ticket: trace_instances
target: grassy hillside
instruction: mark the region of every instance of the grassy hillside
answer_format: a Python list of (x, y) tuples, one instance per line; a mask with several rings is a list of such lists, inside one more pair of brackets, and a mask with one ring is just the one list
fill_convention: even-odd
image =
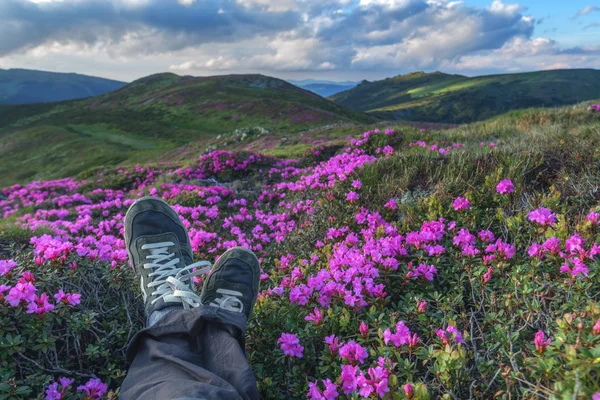
[[(340, 147), (318, 142), (303, 159), (279, 159), (258, 153), (218, 151), (202, 155), (191, 150), (180, 165), (158, 163), (138, 168), (107, 168), (85, 176), (0, 189), (0, 398), (39, 399), (59, 388), (67, 399), (82, 399), (84, 394), (76, 388), (87, 384), (98, 389), (94, 398), (116, 399), (129, 366), (125, 358), (128, 343), (145, 322), (138, 280), (128, 264), (122, 233), (123, 215), (137, 197), (152, 194), (172, 204), (188, 228), (195, 261), (213, 261), (228, 248), (239, 245), (254, 250), (261, 261), (260, 294), (246, 333), (246, 349), (262, 399), (413, 400), (448, 399), (596, 399), (600, 394), (600, 190), (600, 152), (597, 145), (600, 132), (600, 114), (584, 104), (556, 109), (514, 111), (491, 120), (433, 132), (403, 125), (366, 133), (358, 130)], [(191, 289), (199, 293), (204, 280), (202, 276)]]
[(99, 95), (122, 88), (127, 83), (112, 80), (71, 73), (57, 73), (42, 71), (19, 69), (0, 70), (0, 104), (24, 104), (54, 102), (90, 97)]
[(597, 98), (600, 91), (600, 70), (556, 70), (527, 73), (485, 76), (471, 78), (458, 75), (450, 75), (437, 72), (431, 74), (415, 73), (373, 82), (364, 81), (354, 89), (331, 96), (330, 99), (343, 106), (387, 119), (455, 123), (462, 123), (488, 119), (511, 110), (535, 107), (551, 107), (572, 104)]
[(134, 82), (117, 91), (87, 99), (50, 104), (0, 106), (0, 185), (34, 179), (64, 176), (93, 167), (131, 162), (143, 162), (160, 159), (172, 150), (180, 148), (201, 148), (219, 135), (239, 129), (258, 126), (273, 132), (297, 133), (326, 125), (342, 123), (367, 123), (375, 121), (374, 117), (347, 109), (310, 92), (281, 80), (260, 75), (236, 75), (199, 78), (178, 76), (173, 74), (158, 74)]

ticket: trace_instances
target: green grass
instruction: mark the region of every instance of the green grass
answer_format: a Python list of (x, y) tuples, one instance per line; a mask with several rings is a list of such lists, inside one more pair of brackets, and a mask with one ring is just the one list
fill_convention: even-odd
[(486, 76), (469, 78), (463, 76), (438, 73), (428, 74), (420, 73), (405, 75), (374, 82), (364, 82), (355, 88), (329, 97), (336, 103), (358, 111), (366, 112), (384, 119), (455, 123), (466, 123), (488, 119), (515, 109), (524, 109), (534, 107), (551, 107), (567, 105), (597, 98), (600, 91), (600, 70), (557, 70), (528, 73)]

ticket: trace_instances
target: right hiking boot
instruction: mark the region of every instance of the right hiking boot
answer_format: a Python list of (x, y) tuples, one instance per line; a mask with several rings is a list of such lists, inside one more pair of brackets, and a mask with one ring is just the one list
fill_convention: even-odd
[[(206, 261), (192, 263), (192, 250), (188, 234), (182, 222), (175, 211), (164, 201), (158, 198), (149, 196), (138, 199), (129, 209), (125, 218), (125, 240), (130, 261), (139, 279), (145, 306), (146, 323), (152, 325), (160, 316), (177, 309), (188, 309), (201, 305), (200, 297), (194, 292), (193, 276), (204, 275), (210, 268), (210, 263)], [(163, 311), (153, 315), (157, 311)]]
[(258, 295), (260, 275), (260, 265), (257, 257), (252, 251), (241, 247), (235, 247), (226, 251), (215, 263), (204, 283), (201, 294), (201, 303), (221, 308), (228, 311), (245, 314), (247, 319), (250, 318)]

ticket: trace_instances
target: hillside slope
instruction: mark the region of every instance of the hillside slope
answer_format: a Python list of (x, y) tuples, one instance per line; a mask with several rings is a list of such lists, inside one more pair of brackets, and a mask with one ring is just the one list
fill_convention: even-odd
[(113, 80), (77, 74), (71, 73), (59, 73), (21, 69), (14, 69), (4, 70), (0, 69), (0, 104), (25, 104), (54, 102), (85, 98), (99, 95), (122, 88), (126, 83)]
[(450, 75), (437, 72), (429, 74), (422, 73), (414, 73), (373, 82), (364, 81), (354, 89), (331, 96), (330, 99), (339, 104), (357, 111), (362, 111), (387, 119), (454, 123), (463, 123), (487, 119), (511, 110), (535, 107), (549, 107), (573, 104), (597, 98), (600, 91), (600, 70), (557, 70), (526, 73), (485, 76), (471, 78), (459, 75)]
[(138, 80), (117, 91), (87, 99), (51, 104), (0, 106), (0, 182), (26, 181), (51, 176), (64, 176), (102, 165), (114, 165), (128, 161), (144, 162), (163, 157), (170, 149), (206, 146), (206, 142), (222, 134), (242, 128), (259, 126), (275, 132), (295, 133), (334, 123), (368, 123), (374, 121), (374, 117), (347, 109), (310, 92), (281, 80), (260, 75), (234, 75), (196, 78), (179, 76), (172, 74), (158, 74)]

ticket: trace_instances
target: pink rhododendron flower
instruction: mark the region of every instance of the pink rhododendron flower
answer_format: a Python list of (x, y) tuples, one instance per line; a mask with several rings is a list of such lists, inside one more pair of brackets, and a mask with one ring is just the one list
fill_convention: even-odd
[(396, 348), (402, 345), (407, 343), (410, 337), (411, 333), (408, 327), (407, 328), (403, 321), (399, 321), (396, 325), (395, 329), (396, 333), (392, 333), (390, 329), (388, 328), (384, 331), (383, 336), (384, 342), (387, 346), (391, 341)]
[(497, 188), (496, 186), (496, 191), (501, 194), (506, 194), (513, 193), (515, 188), (514, 187), (513, 183), (508, 179), (504, 179), (498, 183)]
[(338, 386), (333, 383), (330, 379), (322, 380), (322, 382), (325, 387), (323, 392), (320, 391), (318, 387), (318, 382), (309, 382), (309, 391), (307, 394), (307, 399), (314, 400), (333, 400), (337, 398), (339, 394), (337, 393)]
[(86, 398), (93, 399), (100, 399), (106, 392), (108, 388), (108, 384), (103, 383), (100, 379), (96, 378), (95, 379), (91, 379), (84, 385), (77, 387), (77, 391), (84, 391), (86, 394)]
[(352, 192), (347, 193), (346, 198), (346, 200), (352, 203), (358, 200), (360, 196), (355, 192), (351, 191)]
[(596, 335), (600, 335), (600, 319), (598, 319), (593, 327), (593, 333)]
[(285, 355), (293, 357), (302, 358), (303, 354), (304, 347), (300, 345), (300, 341), (295, 334), (287, 333), (282, 333), (281, 337), (278, 340), (278, 344), (280, 344), (281, 349)]
[(48, 302), (49, 296), (45, 293), (38, 297), (36, 296), (27, 306), (27, 313), (35, 313), (41, 315), (54, 309), (54, 305)]
[(495, 236), (494, 235), (491, 231), (487, 230), (483, 230), (478, 233), (478, 235), (479, 239), (484, 242), (487, 243), (492, 242), (495, 240)]
[(595, 225), (599, 225), (600, 223), (600, 213), (598, 213), (594, 211), (590, 211), (590, 213), (586, 216), (586, 220), (591, 222), (591, 223)]
[(404, 385), (403, 388), (405, 394), (408, 399), (412, 399), (414, 396), (414, 386), (410, 383), (408, 383)]
[(454, 200), (454, 201), (452, 205), (455, 211), (464, 210), (468, 209), (471, 205), (471, 204), (468, 199), (467, 199), (463, 197), (459, 197)]
[(357, 380), (358, 392), (360, 396), (367, 398), (373, 393), (376, 393), (382, 400), (390, 390), (388, 386), (388, 371), (378, 366), (377, 368), (368, 368), (368, 378), (361, 371)]
[(540, 330), (536, 334), (534, 339), (534, 343), (537, 351), (541, 353), (542, 353), (546, 350), (547, 346), (551, 344), (552, 341), (550, 337), (546, 340), (544, 332)]
[(417, 278), (421, 277), (429, 281), (433, 281), (434, 277), (436, 276), (438, 272), (436, 268), (432, 265), (420, 264), (416, 269), (410, 270), (406, 276), (409, 278)]
[(417, 312), (420, 313), (424, 313), (428, 303), (425, 301), (421, 301), (418, 303)]
[(319, 309), (315, 307), (313, 313), (310, 314), (304, 318), (307, 321), (312, 321), (315, 325), (319, 325), (321, 324), (323, 320), (323, 316), (319, 310)]
[(549, 209), (543, 207), (538, 209), (531, 211), (528, 215), (529, 220), (538, 223), (543, 226), (551, 226), (557, 221), (556, 214), (552, 213)]
[(349, 363), (355, 365), (356, 363), (363, 364), (365, 360), (368, 356), (367, 350), (356, 342), (351, 340), (339, 349), (339, 355), (341, 359), (345, 358)]
[(463, 344), (465, 343), (462, 336), (461, 332), (459, 332), (455, 326), (450, 325), (444, 330), (440, 329), (436, 330), (436, 334), (442, 341), (444, 345), (448, 344), (453, 338), (455, 343), (459, 343)]
[(342, 386), (342, 390), (344, 394), (349, 395), (356, 391), (358, 386), (357, 375), (359, 370), (359, 366), (347, 365), (342, 365), (341, 370), (340, 382)]
[(15, 261), (11, 260), (0, 260), (0, 276), (3, 276), (8, 274), (12, 271), (11, 270), (18, 266), (18, 265)]
[(363, 321), (362, 321), (359, 327), (359, 331), (364, 339), (365, 337), (366, 339), (369, 329), (368, 325)]
[(10, 289), (9, 293), (5, 297), (9, 304), (14, 307), (18, 306), (21, 301), (24, 301), (29, 303), (34, 301), (36, 297), (35, 292), (38, 290), (29, 282), (18, 282), (14, 287)]
[(390, 199), (385, 205), (385, 209), (386, 208), (390, 210), (396, 210), (398, 207), (396, 201), (394, 199)]
[(328, 345), (331, 353), (336, 353), (338, 350), (343, 344), (343, 342), (340, 342), (336, 335), (330, 335), (325, 338), (324, 343)]
[(361, 189), (362, 187), (362, 182), (359, 180), (353, 180), (352, 185), (355, 189)]

